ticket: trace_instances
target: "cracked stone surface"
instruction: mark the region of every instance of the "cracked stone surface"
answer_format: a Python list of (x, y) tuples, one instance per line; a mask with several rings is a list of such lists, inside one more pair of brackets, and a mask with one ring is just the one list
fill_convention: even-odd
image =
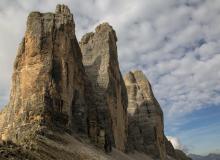
[(89, 110), (86, 104), (90, 101), (86, 97), (86, 89), (89, 85), (86, 80), (86, 76), (82, 62), (82, 56), (75, 34), (75, 26), (73, 16), (65, 5), (58, 5), (56, 9), (56, 13), (47, 13), (33, 12), (29, 14), (27, 22), (27, 28), (23, 39), (18, 50), (18, 53), (14, 65), (14, 72), (12, 78), (12, 87), (10, 96), (10, 100), (6, 108), (2, 112), (0, 127), (0, 131), (2, 139), (10, 139), (16, 142), (23, 141), (44, 126), (50, 128), (58, 128), (62, 130), (68, 130), (86, 134), (92, 129), (88, 127), (88, 123), (96, 120), (88, 116), (88, 113), (95, 112), (95, 106), (90, 105)]
[(125, 75), (125, 83), (127, 88), (128, 96), (128, 109), (127, 107), (128, 115), (128, 141), (130, 150), (135, 150), (146, 153), (153, 156), (153, 157), (161, 159), (165, 159), (166, 155), (165, 143), (164, 138), (163, 113), (159, 104), (154, 96), (151, 86), (149, 82), (145, 76), (142, 71), (129, 72), (129, 73)]
[[(85, 67), (86, 72), (95, 92), (90, 95), (93, 97), (96, 103), (98, 114), (98, 125), (100, 130), (99, 132), (99, 141), (105, 141), (102, 145), (108, 148), (106, 150), (110, 150), (111, 146), (115, 146), (119, 150), (125, 151), (127, 138), (127, 97), (126, 88), (119, 67), (117, 53), (117, 48), (116, 44), (117, 38), (115, 32), (111, 26), (107, 23), (104, 23), (96, 27), (95, 33), (89, 33), (83, 36), (80, 45), (82, 51), (83, 57), (83, 63)], [(103, 139), (100, 136), (105, 135)]]

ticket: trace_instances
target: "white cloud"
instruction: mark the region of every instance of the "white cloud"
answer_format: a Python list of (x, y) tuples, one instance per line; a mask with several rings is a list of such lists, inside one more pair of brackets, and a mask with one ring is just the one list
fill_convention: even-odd
[(183, 150), (183, 151), (187, 152), (187, 149), (181, 142), (177, 137), (170, 136), (166, 136), (167, 138), (172, 144), (175, 149)]

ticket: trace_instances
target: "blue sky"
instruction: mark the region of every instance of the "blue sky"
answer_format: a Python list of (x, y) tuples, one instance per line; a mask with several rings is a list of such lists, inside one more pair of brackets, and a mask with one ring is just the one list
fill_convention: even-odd
[(138, 69), (142, 69), (152, 84), (155, 95), (164, 111), (166, 135), (175, 143), (175, 147), (183, 149), (193, 153), (206, 154), (209, 152), (219, 152), (220, 118), (220, 55), (220, 0), (214, 0), (134, 0), (88, 0), (84, 1), (80, 0), (37, 0), (33, 1), (21, 0), (0, 0), (0, 70), (0, 106), (3, 106), (8, 101), (13, 63), (18, 45), (24, 35), (26, 19), (30, 11), (37, 10), (44, 12), (54, 11), (57, 3), (62, 3), (67, 4), (73, 13), (76, 25), (76, 33), (79, 40), (84, 33), (91, 31), (100, 23), (106, 21), (110, 23), (116, 31), (118, 39), (118, 54), (121, 70), (124, 74), (130, 70)]
[(170, 125), (166, 123), (165, 125), (166, 131), (166, 135), (177, 135), (179, 140), (181, 140), (180, 148), (181, 148), (188, 151), (193, 153), (206, 155), (211, 152), (220, 153), (220, 142), (219, 144), (220, 136), (220, 107), (216, 106), (209, 106), (209, 107), (195, 111), (185, 116), (177, 123), (172, 123), (172, 125)]

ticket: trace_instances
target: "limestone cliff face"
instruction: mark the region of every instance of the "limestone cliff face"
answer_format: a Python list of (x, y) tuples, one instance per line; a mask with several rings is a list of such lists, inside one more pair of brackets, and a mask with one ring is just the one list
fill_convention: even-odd
[(89, 33), (82, 37), (80, 44), (83, 56), (83, 63), (88, 77), (92, 84), (95, 93), (90, 95), (94, 98), (96, 104), (98, 113), (98, 117), (99, 137), (98, 139), (99, 143), (103, 144), (108, 151), (113, 145), (118, 149), (124, 151), (126, 143), (127, 137), (127, 95), (125, 85), (119, 67), (117, 55), (117, 48), (116, 44), (117, 38), (115, 32), (109, 24), (103, 23), (97, 27), (95, 33)]
[(158, 102), (157, 101), (154, 96), (149, 82), (145, 76), (141, 71), (128, 72), (125, 76), (125, 83), (127, 88), (128, 96), (128, 110), (127, 108), (128, 114), (128, 141), (130, 150), (135, 150), (139, 151), (144, 152), (154, 157), (162, 160), (166, 158), (166, 153), (164, 135), (163, 117), (163, 113)]
[[(116, 43), (117, 39), (115, 32), (109, 24), (105, 23), (98, 26), (94, 33), (89, 33), (83, 36), (79, 46), (75, 34), (75, 27), (73, 16), (67, 6), (58, 4), (55, 13), (48, 13), (32, 12), (28, 17), (25, 35), (20, 45), (14, 65), (14, 70), (12, 78), (12, 85), (9, 104), (0, 112), (0, 159), (12, 159), (21, 160), (22, 158), (33, 160), (58, 160), (62, 159), (69, 160), (135, 160), (139, 159), (144, 160), (161, 159), (159, 160), (174, 159), (179, 160), (185, 156), (182, 152), (174, 150), (173, 145), (164, 137), (163, 117), (163, 113), (158, 102), (154, 96), (149, 82), (141, 71), (130, 72), (123, 78), (119, 68)], [(107, 154), (103, 150), (111, 153)]]
[(25, 137), (26, 131), (30, 129), (32, 133), (43, 126), (51, 128), (59, 128), (63, 130), (74, 130), (78, 132), (87, 134), (88, 130), (87, 123), (88, 123), (87, 114), (87, 105), (85, 99), (85, 95), (86, 77), (82, 63), (82, 58), (81, 53), (75, 34), (75, 26), (72, 15), (67, 7), (63, 5), (58, 5), (55, 13), (47, 13), (33, 12), (28, 16), (27, 27), (25, 35), (18, 51), (18, 54), (14, 64), (14, 71), (12, 79), (12, 86), (10, 98), (10, 102), (4, 112), (4, 122), (2, 122), (1, 133), (1, 137), (6, 138), (13, 139), (13, 141), (22, 141)]

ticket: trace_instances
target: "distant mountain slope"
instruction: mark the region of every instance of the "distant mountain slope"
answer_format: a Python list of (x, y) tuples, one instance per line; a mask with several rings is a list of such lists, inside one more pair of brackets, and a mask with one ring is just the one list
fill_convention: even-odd
[(216, 154), (212, 153), (206, 156), (202, 156), (193, 154), (191, 154), (188, 156), (190, 157), (194, 160), (220, 160), (220, 154)]

